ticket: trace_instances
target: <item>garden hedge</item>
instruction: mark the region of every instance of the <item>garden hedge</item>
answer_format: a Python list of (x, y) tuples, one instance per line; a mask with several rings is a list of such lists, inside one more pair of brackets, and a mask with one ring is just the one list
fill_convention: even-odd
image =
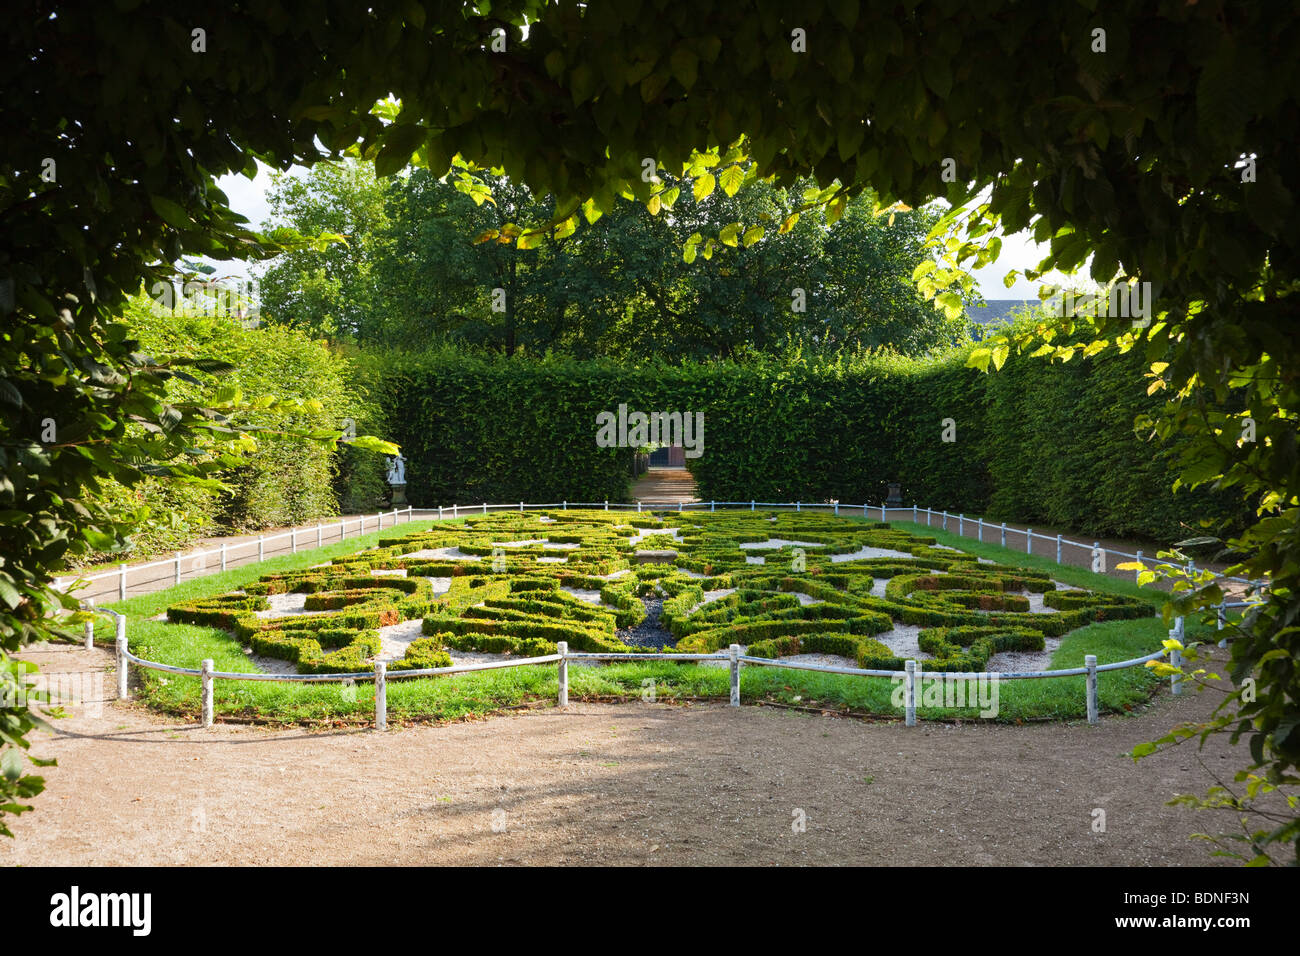
[[(630, 411), (704, 412), (703, 455), (686, 459), (701, 498), (723, 500), (881, 502), (891, 481), (900, 483), (904, 503), (1067, 530), (1093, 537), (1138, 537), (1170, 542), (1204, 531), (1196, 524), (1201, 517), (1239, 527), (1242, 506), (1225, 493), (1171, 491), (1176, 474), (1171, 450), (1134, 433), (1133, 420), (1164, 400), (1150, 395), (1136, 354), (1088, 358), (1051, 366), (1041, 359), (1014, 355), (997, 375), (965, 368), (965, 351), (925, 360), (883, 356), (820, 365), (769, 361), (627, 366), (600, 361), (501, 359), (444, 352), (392, 358), (377, 374), (376, 393), (389, 421), (386, 437), (400, 443), (407, 459), (408, 497), (421, 507), (479, 502), (629, 501), (630, 449), (597, 447), (596, 416), (626, 403)], [(943, 420), (951, 419), (956, 441), (943, 441)]]

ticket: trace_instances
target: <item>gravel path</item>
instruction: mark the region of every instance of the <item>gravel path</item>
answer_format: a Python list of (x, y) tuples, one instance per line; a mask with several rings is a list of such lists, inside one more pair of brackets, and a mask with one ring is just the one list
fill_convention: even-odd
[[(33, 754), (58, 758), (34, 812), (12, 819), (15, 840), (0, 840), (0, 865), (564, 865), (1227, 865), (1191, 834), (1233, 827), (1231, 818), (1164, 805), (1176, 793), (1197, 792), (1214, 783), (1205, 767), (1227, 778), (1247, 757), (1215, 739), (1202, 751), (1183, 747), (1135, 763), (1121, 754), (1180, 722), (1207, 717), (1219, 695), (1160, 696), (1143, 714), (1088, 724), (928, 724), (913, 728), (753, 706), (582, 703), (436, 727), (314, 732), (226, 724), (203, 730), (112, 699), (115, 681), (106, 673), (99, 719), (80, 711), (33, 735)], [(104, 671), (111, 663), (111, 651), (59, 648), (25, 654), (48, 671)], [(1105, 810), (1105, 832), (1094, 832), (1095, 810)]]

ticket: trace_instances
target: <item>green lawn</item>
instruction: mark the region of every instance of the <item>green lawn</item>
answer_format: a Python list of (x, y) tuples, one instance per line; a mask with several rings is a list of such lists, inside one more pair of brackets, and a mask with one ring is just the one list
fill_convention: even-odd
[[(197, 667), (202, 659), (212, 657), (218, 670), (253, 673), (256, 669), (234, 637), (214, 628), (149, 621), (180, 600), (219, 594), (241, 587), (270, 572), (302, 568), (376, 544), (381, 535), (421, 530), (439, 522), (420, 522), (185, 582), (175, 587), (110, 605), (128, 615), (128, 634), (133, 652), (146, 658), (183, 667)], [(389, 679), (388, 710), (390, 720), (449, 721), (534, 701), (555, 701), (557, 692), (557, 667), (552, 664), (432, 678)], [(373, 719), (373, 686), (367, 682), (354, 685), (216, 681), (214, 697), (215, 714), (278, 723), (370, 723)], [(659, 701), (728, 697), (727, 668), (656, 660), (596, 666), (570, 666), (570, 700), (614, 697), (637, 701), (651, 691)], [(902, 717), (892, 700), (895, 685), (888, 679), (821, 674), (782, 668), (744, 666), (741, 677), (742, 702), (769, 701), (831, 710)], [(1139, 620), (1104, 622), (1083, 627), (1067, 635), (1051, 660), (1052, 668), (1081, 667), (1085, 653), (1096, 653), (1100, 664), (1141, 656), (1158, 648), (1167, 631), (1159, 617)], [(1001, 681), (996, 721), (1085, 718), (1084, 677)], [(1056, 567), (1052, 560), (904, 522), (893, 522), (897, 526), (1000, 562), (1050, 569), (1058, 580), (1081, 587), (1152, 598), (1154, 593), (1129, 582), (1073, 567)], [(192, 720), (200, 710), (199, 679), (140, 670), (138, 696), (160, 711)], [(1159, 682), (1145, 667), (1099, 675), (1099, 696), (1102, 713), (1122, 713), (1143, 705)], [(975, 718), (978, 710), (921, 706), (920, 719)], [(106, 620), (97, 625), (97, 640), (111, 644), (112, 626)], [(1209, 632), (1203, 625), (1189, 624), (1190, 637)]]

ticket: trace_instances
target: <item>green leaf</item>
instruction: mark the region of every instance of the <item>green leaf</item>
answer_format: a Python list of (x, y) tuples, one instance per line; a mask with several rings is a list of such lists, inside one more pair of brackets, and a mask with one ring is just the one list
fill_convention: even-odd
[(734, 196), (739, 190), (745, 178), (745, 171), (738, 165), (732, 165), (723, 170), (720, 175), (720, 183), (725, 194), (729, 197)]
[(186, 230), (193, 228), (195, 223), (186, 210), (176, 202), (161, 196), (150, 195), (150, 203), (155, 212), (169, 225), (177, 229)]
[(693, 193), (694, 199), (698, 202), (703, 200), (713, 193), (716, 185), (715, 177), (712, 174), (705, 172), (695, 179), (693, 189)]

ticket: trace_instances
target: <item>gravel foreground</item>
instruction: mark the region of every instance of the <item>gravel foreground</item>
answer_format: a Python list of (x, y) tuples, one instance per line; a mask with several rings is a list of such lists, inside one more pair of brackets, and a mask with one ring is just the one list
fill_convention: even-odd
[[(159, 717), (138, 704), (116, 702), (111, 672), (105, 674), (98, 718), (94, 701), (33, 738), (33, 755), (59, 758), (33, 811), (11, 820), (16, 840), (0, 840), (0, 865), (337, 865), (658, 864), (681, 865), (1230, 865), (1190, 834), (1232, 826), (1230, 818), (1163, 805), (1176, 793), (1203, 791), (1214, 773), (1229, 780), (1240, 758), (1223, 742), (1181, 748), (1134, 763), (1122, 753), (1181, 722), (1208, 714), (1216, 699), (1207, 694), (1175, 698), (1164, 691), (1143, 715), (1087, 724), (903, 726), (751, 706), (575, 703), (565, 712), (545, 705), (473, 722), (397, 729), (312, 732), (220, 724), (209, 730)], [(58, 647), (24, 654), (44, 671), (105, 671), (112, 652)], [(1105, 811), (1105, 831), (1096, 833), (1097, 810)]]

